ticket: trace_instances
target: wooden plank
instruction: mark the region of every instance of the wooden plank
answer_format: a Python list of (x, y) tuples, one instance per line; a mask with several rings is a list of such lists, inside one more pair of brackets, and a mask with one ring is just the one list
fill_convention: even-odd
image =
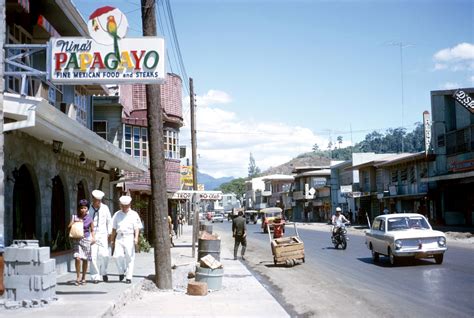
[(304, 245), (302, 243), (300, 244), (294, 244), (286, 246), (277, 246), (276, 245), (275, 250), (278, 254), (281, 251), (291, 251), (304, 249)]
[(304, 251), (302, 250), (298, 251), (293, 251), (285, 253), (283, 253), (275, 255), (275, 258), (291, 259), (292, 258), (300, 258), (304, 257)]

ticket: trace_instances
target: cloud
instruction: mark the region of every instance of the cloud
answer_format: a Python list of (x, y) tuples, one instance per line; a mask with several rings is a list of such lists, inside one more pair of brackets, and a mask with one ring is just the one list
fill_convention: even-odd
[[(241, 177), (246, 177), (248, 172), (249, 156), (251, 152), (257, 165), (262, 171), (282, 164), (302, 153), (311, 151), (313, 145), (317, 143), (324, 149), (328, 143), (326, 139), (315, 135), (310, 129), (304, 127), (292, 126), (283, 123), (258, 121), (251, 119), (241, 118), (234, 112), (216, 107), (208, 107), (200, 105), (197, 109), (196, 116), (198, 167), (200, 171), (216, 177), (228, 176)], [(181, 144), (190, 145), (189, 124), (185, 118), (185, 125), (181, 130)], [(228, 101), (232, 100), (228, 94), (221, 92), (226, 98), (222, 101)]]
[(439, 51), (434, 54), (433, 59), (435, 62), (434, 70), (440, 70), (449, 69), (453, 71), (472, 70), (474, 69), (474, 44), (467, 43), (463, 42), (451, 48), (446, 48)]
[[(232, 100), (231, 96), (227, 93), (222, 91), (210, 89), (205, 95), (200, 96), (196, 96), (196, 105), (200, 107), (206, 107), (211, 105), (220, 104), (227, 104), (232, 102)], [(185, 105), (189, 105), (189, 96), (188, 96), (184, 98), (183, 103)]]
[(441, 87), (441, 89), (443, 89), (448, 90), (458, 88), (462, 86), (455, 82), (448, 82), (444, 83)]

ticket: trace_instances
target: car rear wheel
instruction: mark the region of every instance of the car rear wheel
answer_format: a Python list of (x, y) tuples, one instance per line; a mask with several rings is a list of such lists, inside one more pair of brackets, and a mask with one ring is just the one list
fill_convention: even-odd
[(442, 264), (444, 256), (444, 254), (439, 254), (434, 256), (436, 264)]
[(377, 262), (379, 259), (379, 253), (375, 252), (373, 247), (372, 246), (371, 244), (370, 247), (372, 256), (372, 260), (375, 262)]
[(397, 265), (398, 261), (398, 257), (395, 256), (392, 252), (390, 248), (389, 248), (388, 252), (389, 256), (390, 264), (393, 266)]

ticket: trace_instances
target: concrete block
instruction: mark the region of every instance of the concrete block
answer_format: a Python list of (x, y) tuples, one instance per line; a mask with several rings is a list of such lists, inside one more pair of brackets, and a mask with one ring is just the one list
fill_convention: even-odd
[(38, 253), (36, 249), (32, 248), (21, 248), (9, 246), (10, 247), (5, 248), (4, 259), (5, 262), (26, 262), (37, 261)]
[(39, 247), (38, 250), (37, 262), (44, 262), (50, 259), (50, 248), (48, 247)]
[(5, 276), (4, 279), (4, 283), (5, 289), (26, 290), (30, 290), (30, 280), (31, 276), (27, 275), (16, 275), (12, 276)]
[(15, 268), (15, 273), (19, 275), (45, 275), (49, 274), (54, 271), (55, 271), (55, 260), (53, 259), (49, 259), (49, 260), (39, 263), (18, 263), (14, 266)]
[(45, 290), (53, 286), (56, 286), (56, 272), (51, 272), (50, 274), (41, 276), (41, 289), (44, 290)]
[(31, 276), (30, 285), (30, 289), (36, 291), (42, 290), (41, 289), (41, 280), (42, 276), (41, 276), (33, 275), (35, 276)]
[(25, 247), (27, 246), (32, 247), (39, 247), (39, 241), (37, 240), (13, 240), (12, 246)]

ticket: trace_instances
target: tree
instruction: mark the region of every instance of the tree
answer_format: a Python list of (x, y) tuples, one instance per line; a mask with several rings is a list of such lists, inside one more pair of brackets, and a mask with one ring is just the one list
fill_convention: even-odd
[(235, 193), (238, 200), (239, 199), (240, 200), (245, 192), (245, 181), (247, 181), (243, 178), (237, 178), (239, 179), (234, 179), (229, 182), (221, 184), (218, 188), (217, 190), (219, 190), (223, 192), (224, 193)]
[(320, 150), (319, 146), (317, 143), (313, 145), (312, 150), (315, 152), (321, 151)]
[(260, 173), (260, 168), (257, 167), (254, 159), (252, 153), (250, 153), (249, 163), (248, 172), (248, 177), (251, 178), (257, 177)]
[(338, 136), (337, 139), (337, 140), (339, 144), (339, 149), (341, 149), (341, 146), (343, 138), (342, 136)]

